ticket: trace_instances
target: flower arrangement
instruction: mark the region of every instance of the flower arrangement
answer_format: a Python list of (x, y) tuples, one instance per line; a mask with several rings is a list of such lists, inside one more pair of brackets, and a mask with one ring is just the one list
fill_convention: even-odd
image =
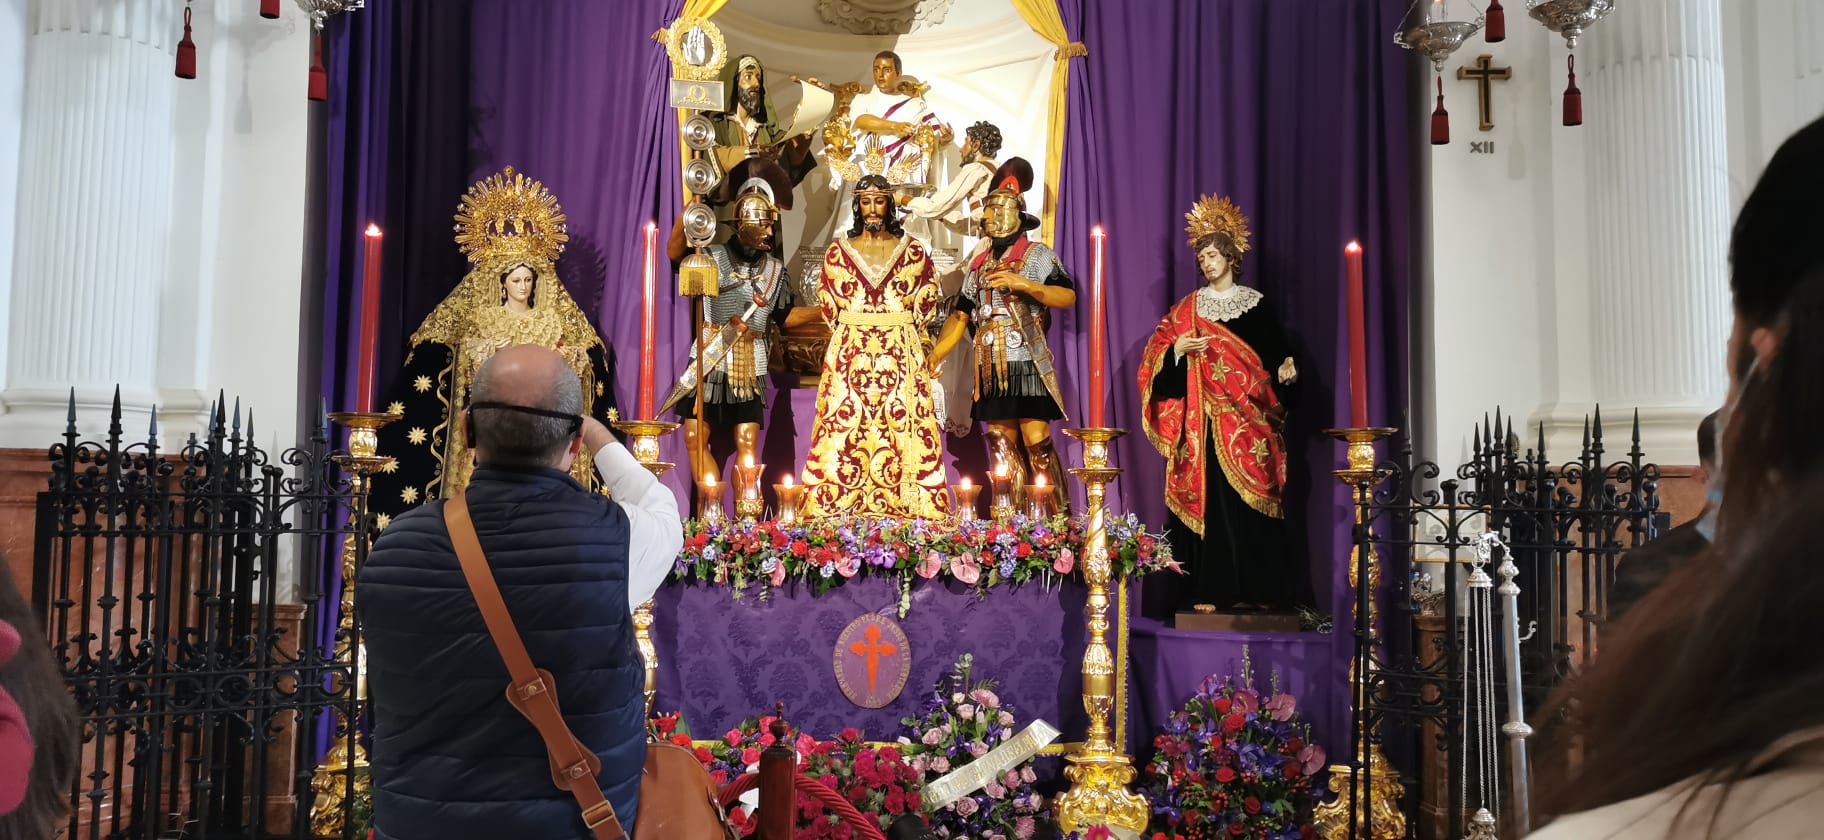
[(1253, 688), (1245, 674), (1241, 684), (1230, 678), (1207, 677), (1182, 711), (1175, 712), (1154, 741), (1155, 755), (1143, 769), (1142, 783), (1154, 810), (1154, 840), (1203, 840), (1236, 837), (1257, 840), (1310, 840), (1316, 833), (1308, 818), (1323, 792), (1314, 787), (1313, 775), (1325, 765), (1325, 750), (1309, 742), (1309, 727), (1298, 720), (1296, 697), (1276, 688), (1265, 699)]
[[(855, 576), (897, 574), (907, 588), (913, 575), (922, 578), (948, 577), (983, 591), (998, 584), (1053, 581), (1079, 573), (1085, 520), (1060, 515), (1041, 520), (1015, 514), (1006, 524), (983, 520), (828, 519), (795, 526), (756, 520), (686, 521), (684, 546), (676, 562), (673, 577), (683, 581), (708, 582), (730, 587), (737, 598), (757, 583), (762, 598), (789, 579), (805, 580), (819, 594)], [(1182, 571), (1163, 535), (1149, 533), (1132, 513), (1106, 519), (1112, 576), (1135, 577), (1158, 570)]]
[[(842, 794), (866, 818), (875, 819), (883, 830), (901, 814), (919, 814), (923, 806), (921, 775), (905, 762), (899, 747), (867, 744), (860, 731), (852, 728), (843, 730), (834, 740), (820, 741), (805, 733), (787, 729), (786, 740), (798, 755), (800, 773)], [(694, 742), (677, 713), (655, 715), (648, 723), (650, 735), (690, 748), (709, 772), (714, 785), (719, 788), (746, 773), (757, 771), (761, 751), (779, 742), (771, 727), (778, 718), (771, 714), (748, 719), (711, 743)], [(799, 794), (798, 838), (849, 838), (854, 828), (843, 824), (816, 799)], [(730, 821), (744, 836), (754, 831), (744, 808), (734, 807), (729, 810)]]
[[(949, 677), (939, 682), (921, 717), (902, 720), (912, 733), (901, 738), (911, 766), (927, 784), (987, 754), (994, 747), (1018, 733), (1012, 707), (1003, 704), (993, 690), (998, 684), (992, 680), (972, 681), (972, 655), (961, 655)], [(1032, 789), (1036, 778), (1030, 760), (974, 792), (932, 813), (933, 829), (942, 837), (981, 838), (985, 840), (1027, 840), (1036, 833), (1042, 813), (1042, 797)]]
[[(906, 763), (899, 748), (892, 746), (878, 746), (867, 743), (858, 729), (846, 728), (832, 741), (816, 742), (801, 767), (802, 774), (841, 793), (865, 818), (875, 819), (882, 831), (903, 814), (919, 814), (922, 810), (923, 776)], [(848, 839), (853, 831), (814, 799), (801, 794), (797, 837)]]

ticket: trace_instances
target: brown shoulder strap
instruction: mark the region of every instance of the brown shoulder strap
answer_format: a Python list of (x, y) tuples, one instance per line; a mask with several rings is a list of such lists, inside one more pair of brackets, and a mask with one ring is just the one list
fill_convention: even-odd
[(549, 672), (535, 668), (515, 627), (483, 553), (471, 519), (465, 495), (460, 492), (445, 501), (443, 517), (469, 587), (512, 679), (506, 693), (509, 703), (533, 724), (544, 742), (550, 757), (553, 784), (575, 796), (586, 824), (598, 840), (621, 840), (626, 834), (595, 778), (601, 771), (600, 760), (575, 737), (564, 720), (556, 700), (554, 680)]

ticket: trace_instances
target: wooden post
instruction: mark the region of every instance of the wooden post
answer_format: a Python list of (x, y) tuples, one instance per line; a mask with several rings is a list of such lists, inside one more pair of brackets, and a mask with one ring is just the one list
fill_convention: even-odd
[(796, 755), (789, 741), (790, 729), (783, 718), (783, 702), (776, 705), (776, 719), (771, 725), (771, 732), (776, 742), (763, 751), (759, 763), (759, 807), (757, 817), (760, 821), (755, 840), (792, 840), (796, 807), (795, 781), (796, 771)]

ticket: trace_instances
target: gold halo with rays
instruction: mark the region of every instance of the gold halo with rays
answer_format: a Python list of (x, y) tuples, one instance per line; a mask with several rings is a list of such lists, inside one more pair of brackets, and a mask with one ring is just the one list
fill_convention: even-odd
[(1199, 240), (1213, 233), (1223, 233), (1228, 235), (1239, 253), (1246, 253), (1249, 249), (1250, 234), (1247, 217), (1226, 197), (1207, 195), (1200, 198), (1189, 213), (1185, 214), (1187, 224), (1188, 244), (1194, 247)]

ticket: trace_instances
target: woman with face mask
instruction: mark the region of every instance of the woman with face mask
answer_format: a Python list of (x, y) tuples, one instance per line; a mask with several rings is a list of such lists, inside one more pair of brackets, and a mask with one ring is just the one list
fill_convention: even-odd
[(1568, 771), (1545, 779), (1539, 813), (1558, 818), (1533, 836), (1545, 838), (1815, 837), (1824, 821), (1824, 622), (1824, 585), (1813, 529), (1824, 513), (1824, 440), (1815, 431), (1824, 400), (1824, 253), (1815, 244), (1824, 223), (1823, 119), (1790, 138), (1775, 155), (1738, 217), (1731, 246), (1735, 328), (1729, 346), (1730, 396), (1719, 420), (1718, 475), (1712, 476), (1713, 543), (1709, 553), (1683, 568), (1634, 607), (1627, 621), (1604, 635), (1601, 656), (1555, 693), (1539, 715), (1547, 764), (1561, 761)]

